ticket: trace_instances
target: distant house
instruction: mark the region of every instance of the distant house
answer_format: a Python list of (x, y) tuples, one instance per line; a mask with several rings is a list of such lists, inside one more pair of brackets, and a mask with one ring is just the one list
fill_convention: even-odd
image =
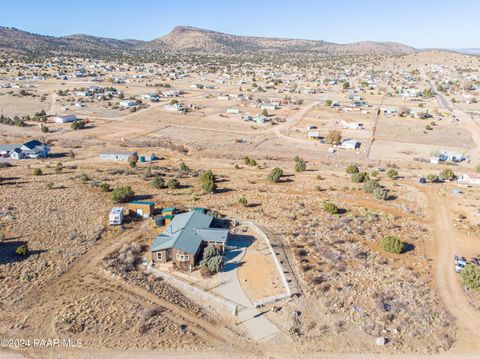
[(136, 103), (134, 100), (123, 100), (121, 101), (120, 102), (120, 106), (125, 108), (134, 107)]
[(203, 252), (203, 248), (210, 244), (215, 246), (222, 251), (228, 239), (229, 233), (228, 229), (218, 228), (213, 227), (214, 219), (212, 216), (205, 214), (200, 211), (191, 211), (176, 215), (162, 233), (155, 238), (150, 248), (152, 265), (170, 262), (178, 266), (192, 269), (199, 261)]
[(32, 140), (22, 144), (6, 144), (0, 145), (0, 157), (5, 158), (9, 157), (16, 160), (25, 159), (35, 159), (44, 158), (48, 157), (49, 149), (48, 145), (44, 144), (37, 140)]
[(354, 139), (346, 139), (344, 140), (343, 140), (340, 146), (341, 148), (346, 149), (356, 149), (360, 147), (360, 142)]
[(75, 115), (65, 115), (63, 116), (55, 116), (53, 120), (57, 123), (64, 123), (75, 122), (77, 118), (76, 117)]
[(269, 103), (267, 104), (262, 104), (261, 107), (262, 110), (274, 110), (278, 109), (278, 105), (276, 104)]
[(241, 111), (237, 108), (228, 108), (226, 111), (227, 114), (239, 114), (240, 112)]
[(480, 185), (480, 174), (476, 174), (470, 173), (471, 174), (466, 174), (459, 176), (458, 181), (461, 182), (468, 184), (475, 185)]
[(253, 117), (253, 121), (259, 124), (264, 124), (268, 122), (269, 121), (267, 117), (265, 116), (260, 116), (262, 115)]
[(184, 108), (185, 107), (178, 103), (173, 103), (175, 104), (168, 104), (163, 106), (164, 110), (169, 111), (180, 111), (184, 109)]
[(310, 139), (317, 140), (322, 138), (322, 137), (319, 133), (318, 131), (314, 131), (310, 130), (307, 134), (307, 138)]
[(118, 151), (104, 151), (100, 153), (99, 157), (101, 160), (122, 161), (128, 161), (131, 156), (136, 156), (137, 154), (136, 152)]
[(356, 130), (363, 129), (363, 125), (362, 123), (354, 122), (347, 122), (344, 120), (341, 121), (342, 128), (347, 129), (351, 129)]
[(462, 154), (449, 151), (441, 150), (439, 155), (440, 161), (444, 161), (461, 162), (465, 160), (467, 158)]

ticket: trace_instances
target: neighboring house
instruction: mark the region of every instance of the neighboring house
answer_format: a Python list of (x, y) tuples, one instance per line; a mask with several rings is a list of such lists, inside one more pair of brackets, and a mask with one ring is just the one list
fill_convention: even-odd
[(131, 156), (136, 156), (137, 154), (136, 152), (116, 151), (105, 151), (100, 153), (99, 158), (102, 160), (123, 161), (128, 161)]
[(191, 211), (175, 215), (175, 216), (163, 232), (155, 238), (150, 248), (152, 264), (157, 264), (171, 262), (176, 265), (186, 268), (192, 269), (199, 261), (203, 252), (203, 248), (209, 245), (214, 245), (223, 252), (226, 243), (228, 239), (229, 233), (229, 229), (217, 228), (212, 227), (214, 220), (212, 216), (205, 214), (200, 211)]
[(226, 111), (227, 114), (239, 114), (240, 112), (241, 111), (237, 108), (228, 108)]
[(8, 144), (0, 145), (0, 157), (4, 158), (9, 157), (13, 159), (33, 159), (44, 158), (48, 157), (49, 147), (37, 140), (32, 140), (22, 144)]
[(363, 129), (363, 125), (362, 123), (354, 122), (346, 122), (345, 120), (341, 120), (341, 122), (342, 128), (346, 129), (359, 130)]
[(263, 110), (265, 109), (266, 110), (274, 110), (278, 109), (278, 105), (276, 104), (268, 103), (270, 104), (262, 104), (260, 108)]
[(356, 149), (360, 147), (360, 143), (357, 140), (353, 139), (347, 139), (343, 140), (340, 146), (341, 148), (346, 149)]
[(168, 104), (163, 106), (164, 110), (169, 111), (180, 111), (184, 109), (184, 108), (185, 107), (178, 103), (173, 103), (175, 104)]
[(121, 101), (120, 102), (120, 106), (125, 108), (134, 107), (136, 103), (134, 100), (123, 100)]
[(265, 116), (260, 116), (262, 115), (253, 117), (253, 121), (259, 124), (264, 124), (268, 122), (270, 120)]
[(322, 137), (318, 131), (314, 131), (310, 130), (312, 131), (308, 131), (307, 136), (308, 140), (309, 139), (317, 140), (322, 138)]
[(444, 161), (461, 162), (467, 159), (466, 158), (463, 154), (462, 154), (449, 151), (441, 150), (440, 153), (439, 157), (441, 161)]
[(471, 174), (467, 174), (461, 175), (458, 179), (459, 182), (463, 182), (469, 184), (476, 185), (480, 185), (480, 174), (475, 174), (469, 173)]
[(76, 116), (74, 115), (66, 115), (62, 116), (55, 116), (54, 118), (54, 122), (59, 123), (64, 123), (75, 122), (76, 120)]

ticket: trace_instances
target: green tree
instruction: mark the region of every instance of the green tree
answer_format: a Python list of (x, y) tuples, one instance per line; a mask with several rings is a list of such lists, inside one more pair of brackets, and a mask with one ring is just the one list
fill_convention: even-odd
[(298, 172), (304, 172), (306, 169), (306, 164), (304, 160), (300, 158), (295, 164), (295, 171)]
[(328, 213), (331, 214), (337, 214), (339, 210), (337, 206), (333, 203), (327, 202), (323, 204), (323, 210)]
[(346, 169), (346, 173), (352, 175), (350, 174), (359, 173), (359, 169), (357, 165), (353, 164), (351, 165), (349, 165)]
[(35, 168), (32, 173), (33, 173), (34, 176), (38, 176), (42, 175), (42, 170), (39, 168)]
[(468, 263), (462, 270), (460, 273), (463, 282), (467, 288), (472, 289), (478, 291), (480, 291), (480, 267), (477, 266), (472, 263)]
[(134, 192), (130, 186), (121, 186), (114, 189), (113, 188), (112, 195), (112, 200), (116, 203), (124, 203), (133, 200), (134, 196), (135, 196)]
[(398, 237), (389, 235), (390, 236), (386, 236), (381, 240), (380, 245), (383, 250), (390, 253), (400, 254), (404, 248), (404, 244)]
[(387, 200), (389, 196), (389, 192), (387, 189), (380, 186), (377, 186), (372, 192), (374, 197), (379, 200)]
[(426, 177), (427, 181), (430, 182), (435, 182), (440, 178), (437, 175), (433, 174), (428, 174)]
[(179, 181), (173, 178), (171, 179), (169, 179), (167, 183), (167, 187), (170, 189), (177, 189), (179, 186)]
[(367, 172), (359, 172), (357, 173), (353, 173), (351, 176), (351, 178), (352, 182), (356, 183), (360, 183), (365, 182), (369, 180), (369, 176)]
[(380, 187), (380, 184), (377, 182), (379, 181), (369, 180), (365, 182), (363, 186), (363, 190), (368, 193), (373, 193), (373, 192), (376, 188)]
[(392, 179), (397, 178), (399, 174), (397, 170), (393, 168), (392, 168), (387, 171), (387, 176)]
[(184, 162), (182, 161), (179, 166), (179, 170), (182, 172), (188, 172), (189, 170), (189, 169), (188, 165)]
[(325, 104), (327, 107), (331, 107), (331, 106), (333, 102), (332, 100), (327, 100), (326, 99)]
[(275, 167), (277, 168), (272, 169), (268, 176), (267, 177), (268, 180), (273, 183), (278, 183), (280, 179), (283, 175), (283, 171), (281, 168)]
[(201, 184), (202, 190), (203, 188), (204, 193), (213, 193), (216, 189), (217, 187), (215, 181), (216, 181), (216, 177), (210, 169), (202, 174), (200, 178)]
[(165, 183), (164, 179), (160, 176), (156, 175), (151, 181), (151, 184), (154, 188), (159, 189), (163, 188), (165, 184)]
[(203, 257), (200, 263), (200, 265), (206, 267), (210, 273), (214, 273), (218, 272), (221, 268), (222, 264), (222, 257), (220, 253), (218, 251), (213, 245), (209, 245), (204, 249), (203, 253)]
[(439, 177), (443, 180), (451, 180), (455, 178), (455, 174), (452, 169), (446, 168), (440, 172)]

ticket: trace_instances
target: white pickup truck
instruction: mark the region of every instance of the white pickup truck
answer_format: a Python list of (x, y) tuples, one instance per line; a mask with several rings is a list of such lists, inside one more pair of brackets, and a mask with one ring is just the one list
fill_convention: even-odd
[(464, 267), (466, 266), (467, 262), (466, 258), (464, 257), (459, 256), (455, 255), (454, 259), (455, 263), (455, 270), (457, 273), (461, 272)]

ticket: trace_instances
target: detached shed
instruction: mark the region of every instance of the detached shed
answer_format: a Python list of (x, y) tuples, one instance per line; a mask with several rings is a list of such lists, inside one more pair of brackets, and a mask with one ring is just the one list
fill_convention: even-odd
[(101, 160), (122, 161), (128, 161), (131, 156), (136, 156), (137, 154), (136, 152), (118, 151), (104, 151), (100, 153), (99, 157)]
[(150, 201), (132, 201), (127, 204), (127, 208), (130, 215), (133, 215), (139, 217), (147, 218), (153, 215), (155, 210), (155, 203)]

